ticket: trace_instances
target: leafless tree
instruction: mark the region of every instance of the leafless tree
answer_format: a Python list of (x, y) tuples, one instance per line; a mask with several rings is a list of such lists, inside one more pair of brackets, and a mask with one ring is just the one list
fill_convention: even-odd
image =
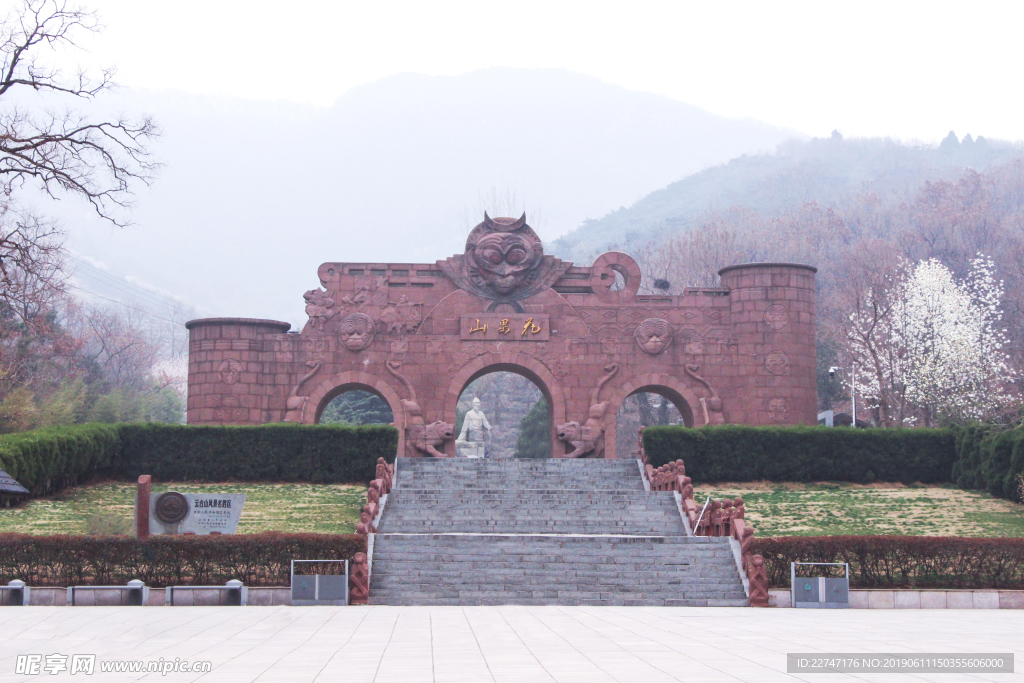
[(147, 144), (158, 132), (152, 118), (100, 120), (91, 117), (81, 106), (113, 87), (113, 69), (104, 70), (95, 78), (81, 70), (71, 76), (45, 61), (60, 52), (78, 49), (77, 36), (98, 31), (96, 15), (61, 0), (25, 0), (0, 22), (0, 286), (0, 304), (8, 304), (19, 316), (25, 308), (26, 299), (44, 292), (59, 291), (63, 283), (61, 230), (52, 222), (18, 207), (18, 191), (32, 187), (54, 198), (69, 196), (87, 200), (100, 217), (120, 227), (127, 224), (133, 196), (132, 187), (150, 183), (157, 169)]

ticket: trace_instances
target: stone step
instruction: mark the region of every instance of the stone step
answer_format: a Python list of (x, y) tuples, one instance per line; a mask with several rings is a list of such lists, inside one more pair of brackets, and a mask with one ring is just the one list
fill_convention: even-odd
[(375, 538), (372, 562), (370, 603), (398, 605), (560, 605), (747, 606), (729, 540), (687, 537), (672, 493), (645, 492), (635, 460), (531, 460), (400, 459), (396, 480)]
[(369, 600), (370, 605), (419, 606), (492, 606), (505, 605), (534, 606), (657, 606), (680, 607), (749, 607), (749, 600), (681, 599), (625, 599), (612, 596), (607, 599), (588, 599), (584, 600), (568, 598), (541, 599), (531, 598), (527, 599), (517, 598), (513, 599), (504, 596), (491, 598), (438, 598), (434, 597), (412, 598), (401, 596), (375, 596), (371, 593)]

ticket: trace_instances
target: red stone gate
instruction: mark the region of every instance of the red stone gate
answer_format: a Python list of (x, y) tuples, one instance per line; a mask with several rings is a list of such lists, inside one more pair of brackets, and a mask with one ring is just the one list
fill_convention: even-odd
[(219, 318), (190, 321), (188, 420), (189, 424), (258, 424), (284, 421), (314, 423), (335, 396), (355, 388), (371, 392), (389, 403), (401, 432), (400, 453), (407, 455), (455, 454), (452, 431), (459, 394), (474, 379), (494, 371), (514, 371), (535, 383), (546, 398), (552, 417), (552, 455), (615, 458), (615, 416), (625, 398), (640, 391), (657, 392), (675, 403), (688, 427), (709, 424), (816, 424), (815, 269), (806, 265), (757, 263), (731, 266), (721, 270), (722, 288), (686, 289), (682, 295), (639, 294), (640, 268), (626, 253), (603, 253), (591, 267), (581, 267), (544, 254), (540, 240), (523, 219), (486, 217), (469, 235), (465, 253), (431, 264), (323, 263), (318, 272), (321, 287), (304, 294), (309, 319), (301, 333), (289, 332), (290, 324), (265, 320)]

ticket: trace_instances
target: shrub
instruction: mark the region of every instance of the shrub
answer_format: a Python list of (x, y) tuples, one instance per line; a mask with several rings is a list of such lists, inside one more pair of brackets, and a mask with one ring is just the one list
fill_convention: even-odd
[(52, 428), (0, 436), (0, 467), (38, 496), (79, 481), (83, 477), (96, 473), (133, 479), (142, 474), (151, 474), (158, 480), (237, 481), (302, 481), (318, 483), (368, 482), (373, 479), (378, 456), (392, 463), (397, 451), (398, 432), (394, 427), (379, 425), (350, 427), (342, 426), (272, 425), (235, 427), (146, 424), (91, 424)]
[(295, 559), (352, 559), (356, 552), (366, 552), (365, 537), (354, 535), (264, 533), (248, 535), (209, 536), (153, 536), (144, 540), (121, 536), (36, 536), (21, 534), (0, 534), (0, 581), (4, 584), (13, 579), (21, 579), (31, 586), (122, 585), (133, 579), (142, 579), (148, 586), (161, 587), (172, 585), (220, 585), (231, 579), (239, 579), (249, 586), (286, 586), (289, 582), (290, 560)]
[(1002, 431), (986, 426), (974, 426), (956, 429), (956, 446), (958, 458), (953, 469), (953, 477), (958, 486), (967, 489), (987, 489), (992, 495), (1018, 501), (1024, 500), (1019, 481), (1024, 474), (1024, 428)]
[(398, 434), (396, 428), (381, 425), (353, 426), (314, 426), (283, 424), (243, 427), (163, 425), (150, 423), (122, 425), (122, 452), (116, 468), (121, 475), (134, 478), (141, 474), (152, 474), (157, 480), (256, 481), (304, 481), (318, 483), (368, 482), (374, 478), (376, 462), (379, 456), (391, 462), (396, 455)]
[(827, 536), (823, 537), (795, 537), (753, 538), (752, 552), (763, 555), (770, 586), (774, 588), (788, 588), (790, 584), (790, 563), (795, 561), (812, 562), (848, 562), (850, 566), (852, 588), (891, 588), (1024, 589), (1024, 538), (976, 538), (897, 536)]
[(649, 427), (643, 431), (644, 448), (650, 463), (656, 467), (680, 458), (684, 460), (689, 475), (697, 482), (772, 480), (777, 482), (842, 481), (865, 483), (875, 481), (925, 482), (949, 482), (956, 455), (953, 431), (942, 429), (882, 429), (862, 430), (814, 427), (757, 427), (729, 425), (694, 429), (679, 426)]
[(33, 493), (39, 495), (63, 488), (98, 470), (106, 469), (116, 462), (121, 450), (119, 427), (115, 425), (87, 424), (43, 429), (0, 436), (0, 467)]

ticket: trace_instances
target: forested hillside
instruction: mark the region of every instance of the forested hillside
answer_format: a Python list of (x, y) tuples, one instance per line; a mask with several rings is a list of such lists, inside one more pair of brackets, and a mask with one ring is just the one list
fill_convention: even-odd
[(623, 245), (638, 246), (652, 239), (670, 237), (700, 226), (711, 214), (744, 210), (770, 215), (811, 201), (825, 206), (850, 200), (852, 195), (869, 194), (884, 204), (898, 204), (908, 200), (927, 182), (956, 178), (969, 168), (980, 171), (1009, 160), (1022, 150), (1021, 145), (964, 136), (962, 144), (952, 132), (940, 146), (903, 144), (887, 139), (845, 139), (835, 131), (831, 138), (806, 140), (792, 139), (780, 145), (774, 154), (743, 155), (686, 177), (648, 195), (629, 207), (623, 207), (601, 218), (584, 222), (579, 228), (551, 243), (549, 250), (561, 257), (584, 263), (595, 254)]
[(582, 228), (552, 245), (554, 252), (584, 264), (606, 249), (626, 250), (640, 260), (647, 292), (657, 279), (677, 293), (687, 286), (717, 286), (719, 268), (737, 262), (785, 260), (818, 266), (819, 396), (821, 407), (849, 410), (849, 372), (842, 370), (830, 379), (828, 367), (858, 365), (859, 417), (890, 427), (980, 420), (1012, 421), (1018, 417), (1024, 343), (1024, 156), (1020, 145), (950, 135), (939, 146), (904, 145), (888, 140), (845, 140), (840, 136), (783, 144), (774, 155), (744, 156), (691, 176)]

